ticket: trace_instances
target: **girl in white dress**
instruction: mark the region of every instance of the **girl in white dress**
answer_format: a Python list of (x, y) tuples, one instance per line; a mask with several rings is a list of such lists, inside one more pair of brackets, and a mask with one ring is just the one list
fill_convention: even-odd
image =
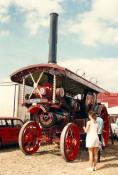
[(96, 170), (97, 154), (98, 149), (99, 145), (98, 131), (98, 126), (96, 120), (97, 116), (96, 118), (96, 113), (92, 111), (90, 111), (89, 114), (89, 119), (90, 119), (87, 123), (86, 127), (83, 127), (83, 128), (86, 133), (86, 147), (88, 148), (89, 156), (90, 163), (91, 167), (90, 168), (86, 168), (91, 171), (95, 171)]

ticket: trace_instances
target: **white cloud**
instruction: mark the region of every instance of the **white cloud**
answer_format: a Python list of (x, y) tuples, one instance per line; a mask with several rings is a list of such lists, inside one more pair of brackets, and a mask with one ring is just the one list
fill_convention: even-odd
[(12, 4), (13, 4), (24, 10), (30, 10), (28, 11), (36, 10), (39, 14), (43, 16), (47, 15), (51, 12), (53, 11), (60, 12), (62, 11), (62, 6), (60, 4), (60, 0), (29, 0), (31, 1), (27, 0), (4, 0), (6, 1), (0, 0), (0, 6), (2, 7), (6, 7), (6, 8), (10, 6)]
[(5, 30), (7, 31), (3, 30), (5, 31), (1, 30), (0, 33), (0, 37), (4, 37), (9, 35), (9, 31)]
[(5, 23), (9, 21), (9, 16), (4, 14), (0, 14), (0, 21), (1, 23)]
[[(59, 64), (75, 72), (77, 71), (78, 75), (82, 76), (81, 75), (85, 72), (85, 78), (88, 80), (92, 81), (94, 84), (97, 80), (97, 85), (109, 91), (112, 91), (117, 92), (118, 90), (118, 83), (117, 79), (118, 75), (118, 69), (117, 67), (118, 63), (118, 59), (116, 58), (108, 58), (110, 59), (103, 58), (97, 59), (99, 58), (94, 59), (76, 58), (72, 59), (71, 57), (71, 60), (65, 61)], [(74, 62), (71, 61), (74, 60)]]
[[(92, 59), (88, 58), (71, 58), (70, 60), (68, 59), (64, 59), (64, 61), (62, 62), (57, 63), (62, 66), (71, 70), (81, 76), (85, 73), (85, 78), (88, 80), (94, 82), (92, 83), (96, 83), (97, 80), (97, 85), (105, 89), (106, 90), (113, 92), (118, 92), (118, 58), (108, 58), (110, 59), (102, 58), (96, 58)], [(10, 79), (8, 78), (2, 78), (0, 81), (1, 82), (10, 81)], [(75, 61), (72, 61), (73, 60)]]
[(68, 21), (65, 25), (64, 27), (66, 32), (72, 33), (79, 34), (81, 39), (84, 44), (88, 45), (93, 46), (99, 43), (108, 44), (114, 44), (114, 45), (118, 44), (118, 17), (117, 19), (118, 13), (118, 0), (93, 0), (91, 6), (91, 7), (88, 11), (81, 13), (83, 14), (78, 14), (78, 19), (76, 19), (72, 21)]
[[(62, 6), (60, 2), (63, 2), (60, 0), (4, 0), (0, 0), (0, 22), (6, 22), (10, 20), (10, 13), (8, 17), (8, 7), (11, 5), (16, 5), (21, 11), (25, 12), (26, 17), (25, 15), (24, 17), (26, 20), (24, 25), (29, 29), (31, 34), (34, 35), (35, 35), (40, 28), (41, 27), (47, 27), (47, 18), (51, 12), (54, 12), (61, 13), (63, 10)], [(5, 13), (2, 12), (4, 9)]]
[[(10, 16), (8, 14), (6, 6), (3, 5), (1, 5), (1, 3), (0, 3), (0, 23), (6, 23), (9, 22), (10, 19)], [(1, 1), (0, 1), (1, 2)]]
[(118, 17), (117, 19), (118, 11), (118, 1), (116, 0), (98, 0), (100, 1), (96, 0), (93, 0), (94, 3), (93, 4), (92, 11), (93, 15), (97, 17), (98, 18), (102, 18), (102, 19), (114, 22), (118, 22)]
[(36, 35), (38, 30), (42, 27), (48, 27), (49, 23), (49, 19), (44, 17), (40, 17), (38, 13), (36, 11), (32, 11), (32, 12), (27, 13), (25, 27), (29, 29), (30, 30), (30, 34), (32, 35)]
[(31, 0), (29, 3), (29, 0), (24, 0), (26, 1), (22, 0), (21, 1), (15, 0), (18, 1), (17, 5), (27, 11), (26, 17), (26, 21), (25, 26), (26, 27), (30, 30), (30, 34), (35, 35), (36, 35), (38, 30), (42, 27), (47, 27), (49, 23), (49, 18), (48, 18), (50, 13), (53, 12), (61, 13), (63, 11), (62, 7), (59, 2), (61, 1), (57, 0), (42, 0), (44, 1), (40, 0), (35, 0), (35, 2), (34, 4), (34, 0)]

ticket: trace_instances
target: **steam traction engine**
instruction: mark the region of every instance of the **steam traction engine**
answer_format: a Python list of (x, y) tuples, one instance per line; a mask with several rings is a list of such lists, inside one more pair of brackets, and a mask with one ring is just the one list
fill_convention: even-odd
[[(97, 93), (105, 91), (103, 89), (81, 77), (71, 71), (56, 64), (56, 60), (57, 22), (57, 14), (53, 13), (52, 12), (50, 20), (51, 28), (50, 32), (49, 59), (48, 64), (41, 64), (29, 66), (21, 69), (17, 71), (11, 75), (11, 80), (20, 84), (22, 84), (23, 89), (22, 96), (23, 100), (23, 104), (27, 109), (30, 113), (30, 118), (31, 120), (24, 124), (20, 131), (19, 138), (19, 145), (22, 151), (26, 154), (32, 154), (36, 152), (39, 148), (42, 142), (51, 143), (57, 143), (60, 147), (61, 153), (66, 161), (71, 161), (75, 159), (78, 153), (80, 146), (80, 141), (84, 139), (83, 127), (88, 119), (88, 111), (93, 110), (100, 114), (104, 121), (104, 138), (105, 144), (107, 144), (109, 135), (109, 125), (108, 114), (106, 108), (102, 105), (97, 103), (96, 99)], [(25, 95), (25, 86), (31, 87), (31, 93)], [(79, 94), (79, 99), (77, 98)]]

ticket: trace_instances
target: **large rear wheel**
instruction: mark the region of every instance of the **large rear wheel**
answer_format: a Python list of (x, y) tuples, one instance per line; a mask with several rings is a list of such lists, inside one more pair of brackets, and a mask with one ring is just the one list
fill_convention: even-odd
[(28, 121), (28, 122), (24, 124), (20, 131), (19, 136), (19, 143), (20, 149), (21, 149), (23, 153), (28, 154), (32, 154), (34, 153), (39, 149), (41, 141), (42, 130), (38, 123), (37, 123), (34, 121)]
[(110, 128), (109, 127), (109, 119), (107, 110), (105, 106), (103, 105), (99, 105), (97, 113), (100, 115), (104, 122), (103, 135), (104, 140), (105, 144), (105, 147), (108, 143), (109, 137), (109, 132)]
[(61, 134), (60, 143), (60, 147), (61, 153), (63, 157), (66, 161), (72, 161), (77, 157), (80, 146), (80, 135), (79, 130), (76, 124), (70, 123), (68, 123), (64, 128)]
[(2, 139), (0, 139), (0, 150), (2, 147)]

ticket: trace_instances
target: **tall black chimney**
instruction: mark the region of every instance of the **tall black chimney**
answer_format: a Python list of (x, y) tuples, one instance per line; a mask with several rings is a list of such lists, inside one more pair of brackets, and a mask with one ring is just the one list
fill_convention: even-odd
[(50, 16), (50, 28), (49, 43), (49, 54), (48, 63), (56, 63), (57, 61), (56, 62), (57, 50), (57, 29), (58, 15), (57, 13), (51, 13)]

